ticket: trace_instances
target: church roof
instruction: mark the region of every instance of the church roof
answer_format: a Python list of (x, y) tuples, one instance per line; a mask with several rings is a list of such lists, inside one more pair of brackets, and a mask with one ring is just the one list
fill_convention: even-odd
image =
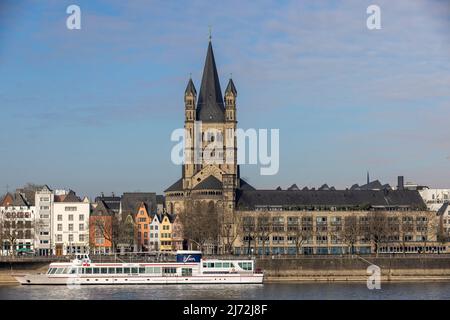
[(377, 206), (389, 206), (393, 207), (400, 206), (409, 207), (417, 209), (425, 209), (426, 207), (420, 195), (417, 191), (405, 190), (400, 191), (376, 190), (337, 190), (333, 191), (329, 190), (325, 191), (314, 190), (302, 191), (260, 190), (251, 191), (243, 190), (237, 194), (237, 207), (243, 209), (253, 209), (257, 206), (337, 206), (354, 207)]
[(190, 78), (187, 86), (185, 92), (185, 94), (192, 93), (195, 95), (197, 94), (194, 84), (192, 80), (192, 78)]
[(240, 180), (240, 188), (238, 189), (245, 190), (256, 190), (252, 185), (248, 184), (245, 180), (241, 179)]
[(197, 120), (205, 122), (224, 122), (225, 120), (223, 96), (222, 96), (219, 79), (215, 61), (211, 42), (209, 42), (203, 73), (200, 91), (198, 99), (196, 115), (197, 115)]
[(181, 178), (178, 180), (168, 188), (165, 190), (163, 191), (165, 192), (178, 191), (182, 191), (183, 189), (183, 179)]
[(233, 80), (230, 78), (226, 89), (225, 92), (226, 93), (231, 92), (235, 96), (237, 95), (237, 91), (234, 84)]
[(222, 182), (213, 176), (210, 176), (198, 184), (192, 189), (195, 190), (207, 190), (205, 189), (214, 190), (220, 190), (224, 187), (223, 186)]

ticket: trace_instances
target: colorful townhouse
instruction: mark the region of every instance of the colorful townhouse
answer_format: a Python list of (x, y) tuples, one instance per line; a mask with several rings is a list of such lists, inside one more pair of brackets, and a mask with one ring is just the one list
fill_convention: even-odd
[(164, 213), (161, 220), (159, 238), (160, 236), (160, 251), (174, 251), (182, 249), (182, 240), (183, 242), (182, 236), (181, 225), (175, 214), (170, 214)]
[(114, 219), (114, 213), (104, 201), (101, 200), (93, 204), (89, 220), (89, 232), (90, 248), (90, 252), (94, 254), (106, 254), (114, 252), (113, 243), (115, 234), (114, 233), (116, 226), (112, 225), (114, 224), (113, 217)]
[(135, 218), (135, 222), (137, 226), (137, 241), (138, 251), (149, 251), (150, 242), (149, 229), (150, 224), (151, 220), (148, 207), (145, 202), (141, 202), (137, 213)]

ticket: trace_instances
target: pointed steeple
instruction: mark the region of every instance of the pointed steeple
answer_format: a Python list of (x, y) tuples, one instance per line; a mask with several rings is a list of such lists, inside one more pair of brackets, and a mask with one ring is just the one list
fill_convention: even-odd
[(221, 91), (219, 79), (215, 61), (211, 41), (209, 41), (208, 48), (203, 73), (199, 97), (198, 96), (197, 111), (197, 120), (205, 122), (224, 122), (225, 118), (224, 109), (224, 103)]
[(195, 96), (197, 94), (194, 83), (193, 84), (192, 78), (190, 78), (185, 91), (185, 95), (189, 94), (187, 93), (191, 93)]
[(367, 184), (371, 183), (370, 182), (369, 176), (369, 172), (367, 170)]
[(235, 96), (237, 96), (237, 91), (234, 84), (233, 80), (230, 78), (226, 89), (224, 94), (231, 93)]

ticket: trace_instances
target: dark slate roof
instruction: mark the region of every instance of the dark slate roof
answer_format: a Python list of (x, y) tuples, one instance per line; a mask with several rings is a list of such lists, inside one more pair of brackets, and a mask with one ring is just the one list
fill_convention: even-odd
[(245, 180), (241, 179), (240, 180), (240, 189), (243, 190), (256, 190), (252, 185), (248, 184)]
[(234, 84), (233, 79), (232, 81), (231, 77), (228, 83), (227, 87), (225, 91), (225, 93), (229, 93), (229, 92), (233, 93), (234, 96), (237, 96), (237, 91)]
[(287, 190), (294, 191), (298, 191), (299, 189), (298, 187), (295, 183), (291, 185)]
[(277, 191), (281, 191), (282, 189), (279, 185), (276, 189)]
[(97, 201), (97, 205), (96, 206), (92, 211), (91, 216), (109, 216), (113, 214), (113, 212), (109, 207), (104, 201)]
[(202, 181), (193, 188), (193, 190), (207, 190), (205, 189), (214, 190), (221, 190), (223, 189), (223, 185), (222, 182), (213, 176), (211, 175), (204, 180)]
[(194, 84), (191, 78), (190, 78), (185, 91), (185, 94), (191, 93), (195, 95), (197, 94), (197, 92), (195, 88)]
[(62, 202), (66, 202), (70, 203), (77, 202), (81, 202), (80, 198), (77, 196), (73, 190), (70, 190), (68, 194), (67, 194)]
[(308, 191), (309, 190), (307, 186), (306, 186), (301, 190), (304, 191)]
[(156, 195), (156, 200), (157, 204), (163, 204), (165, 203), (165, 199), (164, 195)]
[(165, 190), (164, 191), (164, 192), (177, 191), (183, 191), (183, 179), (181, 178), (178, 180), (168, 188)]
[(378, 206), (401, 206), (410, 207), (418, 209), (427, 209), (420, 195), (417, 191), (403, 190), (405, 191), (371, 190), (363, 190), (353, 191), (349, 190), (323, 191), (312, 191), (314, 190), (305, 191), (254, 190), (256, 191), (239, 191), (237, 195), (237, 207), (244, 209), (253, 209), (257, 206), (330, 206), (353, 207)]
[(150, 192), (131, 192), (127, 193), (124, 193), (121, 200), (122, 214), (135, 214), (139, 208), (142, 202), (147, 206), (149, 213), (156, 211), (157, 206), (156, 197), (156, 193)]
[(360, 188), (358, 184), (353, 184), (350, 188), (350, 190), (359, 190)]
[(367, 184), (363, 185), (359, 187), (362, 190), (370, 190), (379, 189), (383, 189), (383, 185), (381, 184), (379, 180), (375, 180), (375, 181), (370, 182)]
[(325, 191), (330, 190), (329, 186), (326, 184), (324, 184), (317, 190), (321, 191)]
[(3, 200), (5, 200), (7, 196), (9, 196), (12, 198), (12, 203), (9, 204), (9, 206), (13, 206), (28, 207), (30, 206), (30, 203), (29, 203), (24, 195), (18, 192), (16, 192), (13, 194), (8, 193), (7, 195), (6, 194)]
[(113, 196), (99, 196), (95, 198), (95, 202), (98, 202), (103, 201), (108, 207), (110, 209), (117, 212), (121, 209), (120, 208), (121, 197)]
[(440, 208), (437, 212), (438, 217), (439, 216), (443, 215), (446, 211), (449, 205), (449, 202), (445, 202)]
[(211, 42), (209, 42), (203, 73), (201, 86), (197, 104), (196, 116), (197, 120), (205, 122), (225, 122), (224, 106), (222, 94), (212, 47)]

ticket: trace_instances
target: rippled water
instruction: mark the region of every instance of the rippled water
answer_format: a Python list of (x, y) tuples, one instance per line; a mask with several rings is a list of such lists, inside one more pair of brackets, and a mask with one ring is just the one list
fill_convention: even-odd
[(163, 299), (177, 299), (181, 300), (202, 299), (272, 299), (277, 300), (316, 299), (362, 299), (366, 300), (393, 299), (450, 299), (450, 283), (396, 283), (384, 284), (380, 290), (368, 290), (365, 283), (314, 283), (278, 284), (272, 283), (261, 285), (147, 285), (125, 286), (82, 286), (78, 288), (69, 288), (65, 286), (0, 286), (0, 299), (96, 299), (100, 300), (109, 299)]

